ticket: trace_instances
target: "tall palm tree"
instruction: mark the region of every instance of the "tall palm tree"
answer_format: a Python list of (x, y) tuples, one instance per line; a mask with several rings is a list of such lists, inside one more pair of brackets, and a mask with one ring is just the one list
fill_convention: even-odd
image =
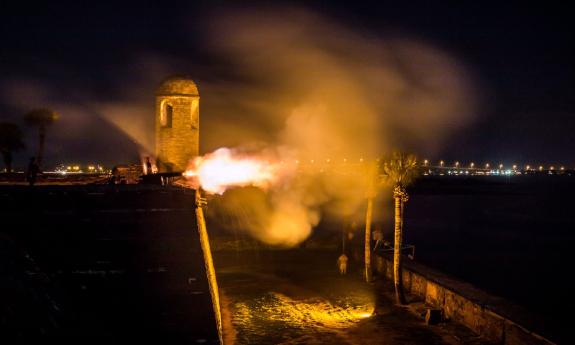
[(368, 165), (367, 180), (367, 190), (366, 194), (367, 200), (367, 204), (365, 226), (364, 260), (365, 262), (364, 275), (366, 282), (370, 282), (372, 279), (371, 254), (371, 227), (373, 215), (373, 206), (374, 200), (377, 194), (378, 182), (377, 164), (375, 163)]
[(37, 162), (40, 167), (42, 162), (43, 157), (46, 133), (47, 127), (57, 120), (60, 116), (54, 111), (49, 109), (43, 108), (35, 109), (27, 113), (24, 117), (25, 121), (28, 125), (38, 127), (39, 141), (38, 147)]
[(417, 176), (417, 161), (415, 155), (398, 152), (394, 152), (390, 158), (384, 162), (382, 169), (383, 177), (388, 183), (393, 185), (393, 194), (395, 207), (394, 228), (394, 282), (396, 301), (399, 304), (406, 304), (402, 283), (402, 273), (401, 250), (403, 235), (403, 219), (404, 205), (408, 200), (408, 194), (406, 189), (414, 180)]
[(0, 122), (0, 149), (3, 159), (7, 173), (12, 173), (12, 152), (25, 148), (23, 141), (23, 135), (21, 130), (16, 124), (8, 122)]

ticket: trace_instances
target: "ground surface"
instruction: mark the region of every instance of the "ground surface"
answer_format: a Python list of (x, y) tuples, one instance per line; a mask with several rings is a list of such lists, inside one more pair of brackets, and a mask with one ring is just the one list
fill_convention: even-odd
[(222, 293), (227, 344), (392, 344), (487, 344), (468, 330), (455, 324), (426, 325), (414, 312), (423, 310), (422, 303), (411, 303), (412, 309), (396, 307), (384, 287), (378, 283), (368, 284), (362, 281), (358, 266), (352, 267), (346, 276), (339, 275), (335, 265), (338, 253), (331, 251), (313, 251), (305, 250), (243, 252), (239, 253), (227, 252), (215, 253), (216, 266), (220, 267), (218, 273)]
[(37, 186), (33, 188), (8, 186), (0, 188), (0, 214), (3, 224), (0, 235), (0, 344), (119, 344), (142, 343), (185, 344), (218, 342), (214, 316), (195, 224), (193, 193), (126, 186), (116, 189), (105, 186)]
[[(213, 318), (201, 255), (194, 228), (193, 197), (181, 190), (136, 186), (61, 186), (0, 186), (0, 213), (3, 223), (0, 232), (0, 309), (0, 343), (10, 344), (5, 335), (13, 335), (16, 343), (42, 343), (49, 337), (56, 337), (64, 343), (125, 343), (127, 339), (164, 339), (164, 343), (215, 342)], [(214, 253), (223, 297), (227, 344), (480, 344), (481, 340), (456, 325), (427, 326), (409, 310), (395, 308), (383, 295), (381, 287), (362, 283), (359, 272), (361, 255), (350, 253), (350, 272), (345, 278), (337, 275), (336, 266), (341, 227), (322, 222), (311, 240), (300, 249), (288, 251), (242, 249), (235, 252), (216, 236), (211, 237), (214, 248), (221, 248)], [(489, 277), (495, 278), (514, 264), (512, 257), (519, 258), (539, 249), (539, 243), (559, 243), (561, 251), (549, 250), (560, 258), (568, 242), (561, 242), (566, 230), (563, 225), (543, 234), (536, 233), (539, 222), (528, 228), (530, 244), (517, 233), (513, 220), (526, 227), (533, 217), (553, 216), (548, 221), (571, 225), (570, 206), (550, 207), (528, 217), (507, 209), (518, 202), (540, 205), (539, 196), (527, 197), (507, 188), (501, 196), (482, 185), (474, 189), (482, 191), (481, 196), (460, 189), (441, 195), (438, 186), (414, 193), (406, 223), (410, 232), (407, 237), (418, 244), (416, 258), (430, 259), (458, 273), (483, 277), (478, 283), (499, 287)], [(526, 290), (534, 291), (534, 280), (513, 274), (509, 284), (528, 281)], [(499, 224), (494, 217), (503, 219), (508, 231), (489, 232), (489, 226)], [(524, 270), (543, 270), (534, 258)], [(516, 249), (506, 236), (525, 244)], [(210, 234), (218, 235), (221, 230), (210, 224)], [(540, 192), (549, 200), (553, 192), (546, 189)], [(497, 241), (486, 242), (482, 236), (490, 236)], [(484, 244), (492, 245), (486, 253)], [(500, 252), (507, 253), (500, 262)]]

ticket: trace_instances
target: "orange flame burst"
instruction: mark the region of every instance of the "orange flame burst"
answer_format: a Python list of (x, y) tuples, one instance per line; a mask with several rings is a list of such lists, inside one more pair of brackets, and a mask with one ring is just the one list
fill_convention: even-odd
[(194, 159), (190, 167), (185, 171), (183, 175), (188, 178), (195, 179), (195, 183), (200, 186), (209, 193), (222, 194), (230, 187), (254, 186), (266, 189), (279, 180), (281, 173), (281, 164), (260, 157), (240, 155), (236, 154), (231, 150), (227, 148), (220, 148), (212, 153)]

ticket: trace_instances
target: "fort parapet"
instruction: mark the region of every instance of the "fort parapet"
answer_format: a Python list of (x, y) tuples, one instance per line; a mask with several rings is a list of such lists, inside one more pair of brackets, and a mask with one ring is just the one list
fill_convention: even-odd
[[(502, 298), (491, 295), (466, 283), (407, 259), (403, 260), (402, 276), (404, 291), (423, 299), (426, 304), (441, 310), (444, 318), (464, 325), (479, 335), (496, 344), (507, 345), (549, 345), (555, 343), (535, 332), (535, 328), (543, 327), (536, 316), (523, 308), (513, 304)], [(376, 255), (375, 272), (387, 279), (393, 280), (393, 257), (389, 255)]]

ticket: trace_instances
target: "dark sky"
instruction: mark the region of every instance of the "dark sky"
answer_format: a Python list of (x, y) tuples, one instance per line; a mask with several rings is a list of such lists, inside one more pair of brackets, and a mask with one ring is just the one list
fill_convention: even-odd
[[(513, 163), (560, 163), (575, 167), (575, 112), (573, 99), (575, 79), (573, 43), (574, 30), (568, 5), (529, 5), (525, 1), (519, 6), (474, 2), (448, 1), (438, 4), (410, 2), (363, 2), (301, 1), (299, 5), (308, 8), (367, 35), (386, 34), (392, 32), (414, 36), (428, 41), (457, 58), (473, 71), (481, 85), (483, 95), (479, 119), (466, 129), (453, 135), (440, 157), (446, 160), (467, 160)], [(214, 1), (177, 3), (164, 1), (112, 2), (52, 1), (41, 4), (20, 2), (0, 4), (0, 35), (2, 43), (0, 54), (0, 72), (4, 95), (0, 100), (0, 118), (20, 123), (22, 108), (6, 100), (6, 81), (33, 80), (50, 89), (51, 99), (72, 104), (85, 102), (86, 93), (95, 99), (112, 99), (125, 91), (117, 79), (118, 73), (139, 73), (133, 59), (142, 54), (163, 56), (189, 61), (196, 66), (212, 66), (200, 78), (209, 78), (208, 73), (217, 74), (217, 64), (225, 64), (225, 60), (214, 62), (202, 49), (209, 25), (204, 18), (228, 7), (227, 3)], [(91, 136), (69, 140), (66, 148), (60, 148), (54, 159), (83, 161), (83, 157), (108, 163), (128, 157), (110, 154), (117, 147), (135, 147), (132, 141), (110, 127), (106, 138)], [(109, 126), (103, 122), (90, 124), (94, 126)], [(107, 144), (94, 145), (95, 141)]]

